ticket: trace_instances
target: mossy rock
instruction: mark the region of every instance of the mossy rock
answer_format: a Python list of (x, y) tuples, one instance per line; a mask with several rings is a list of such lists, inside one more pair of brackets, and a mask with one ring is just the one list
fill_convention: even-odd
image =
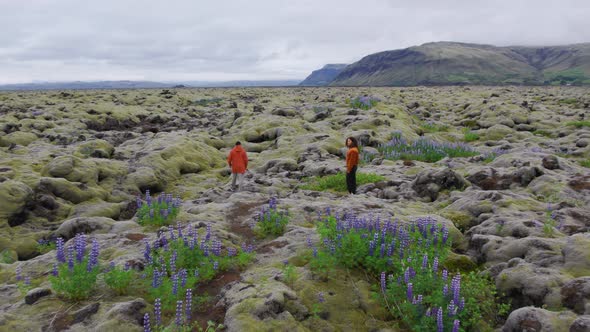
[(18, 260), (27, 260), (32, 258), (38, 255), (38, 244), (36, 240), (31, 237), (17, 237), (13, 239), (13, 243), (12, 245), (18, 256)]
[(504, 125), (500, 124), (496, 124), (486, 130), (485, 135), (485, 139), (495, 141), (503, 139), (507, 136), (506, 135), (514, 133), (514, 131), (510, 128)]
[(113, 219), (118, 219), (122, 209), (127, 204), (105, 202), (100, 200), (92, 200), (90, 201), (84, 202), (73, 207), (70, 213), (69, 218), (78, 217), (105, 217)]
[(17, 261), (18, 261), (18, 255), (16, 251), (12, 249), (7, 249), (0, 250), (0, 263), (7, 264), (11, 264)]
[(15, 215), (23, 212), (27, 204), (31, 201), (33, 195), (33, 191), (29, 186), (19, 181), (9, 180), (4, 182), (0, 183), (0, 222), (3, 220), (7, 220)]
[(472, 261), (470, 257), (465, 255), (458, 254), (450, 252), (444, 263), (444, 267), (448, 270), (452, 272), (458, 271), (463, 273), (472, 271), (476, 269), (477, 267), (476, 263)]
[(69, 156), (61, 156), (54, 159), (42, 170), (42, 175), (58, 178), (63, 178), (73, 182), (80, 182), (90, 184), (98, 183), (98, 169), (95, 163), (91, 161), (86, 161), (76, 157), (68, 155)]
[(459, 230), (464, 231), (468, 229), (471, 225), (474, 219), (474, 218), (471, 214), (460, 211), (449, 209), (448, 208), (443, 210), (440, 214), (445, 218), (451, 220), (453, 223)]
[(96, 198), (105, 199), (108, 195), (104, 190), (90, 187), (81, 183), (71, 182), (65, 179), (59, 178), (50, 178), (46, 177), (40, 179), (39, 186), (39, 190), (50, 192), (56, 196), (73, 203), (76, 204)]
[(19, 131), (17, 131), (0, 137), (0, 147), (7, 147), (11, 145), (11, 144), (15, 144), (23, 146), (27, 146), (38, 139), (37, 135), (30, 133)]
[(148, 167), (140, 167), (126, 177), (125, 182), (125, 186), (128, 188), (134, 188), (129, 191), (141, 192), (145, 192), (147, 190), (154, 192), (160, 192), (164, 190), (166, 183), (163, 179), (157, 177), (155, 172), (152, 168)]
[(79, 145), (76, 150), (75, 155), (82, 158), (94, 157), (97, 158), (110, 158), (114, 151), (114, 147), (108, 142), (104, 140), (99, 139), (87, 141)]

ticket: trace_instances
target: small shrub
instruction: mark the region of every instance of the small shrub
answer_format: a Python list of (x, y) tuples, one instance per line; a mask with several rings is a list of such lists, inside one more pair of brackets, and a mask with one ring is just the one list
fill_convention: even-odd
[(449, 130), (449, 126), (448, 125), (444, 125), (438, 124), (431, 122), (424, 122), (420, 124), (420, 127), (424, 133), (428, 133), (445, 132)]
[[(345, 192), (347, 191), (346, 182), (346, 177), (345, 173), (337, 173), (339, 174), (330, 175), (322, 177), (315, 177), (308, 180), (308, 183), (302, 186), (302, 189), (318, 191), (328, 191)], [(360, 185), (377, 182), (385, 180), (385, 177), (372, 173), (363, 173), (357, 172), (356, 176), (357, 186)]]
[(466, 128), (463, 130), (464, 136), (464, 141), (467, 142), (472, 142), (480, 139), (479, 135), (477, 133), (473, 133), (470, 129)]
[(172, 194), (161, 193), (155, 200), (151, 196), (149, 190), (147, 190), (145, 196), (145, 201), (142, 201), (139, 196), (136, 198), (137, 202), (137, 212), (139, 225), (151, 225), (160, 226), (172, 224), (180, 210), (181, 202), (180, 197), (173, 198)]
[(53, 289), (59, 294), (70, 300), (75, 301), (83, 300), (89, 297), (95, 285), (99, 271), (99, 264), (98, 260), (99, 252), (99, 245), (96, 239), (92, 240), (91, 251), (87, 256), (85, 252), (86, 240), (86, 236), (82, 234), (77, 234), (74, 241), (75, 243), (69, 245), (66, 252), (62, 238), (57, 238), (56, 245), (57, 262), (54, 266), (52, 274), (49, 278)]
[(585, 160), (580, 161), (580, 165), (587, 168), (590, 168), (590, 158)]
[(294, 265), (289, 264), (289, 262), (285, 260), (282, 271), (283, 273), (283, 279), (285, 283), (286, 284), (292, 288), (294, 287), (295, 283), (298, 278), (298, 275)]
[(264, 238), (270, 236), (275, 236), (275, 237), (283, 235), (286, 229), (289, 219), (288, 211), (279, 211), (277, 208), (277, 202), (276, 198), (271, 198), (269, 202), (268, 208), (264, 208), (256, 217), (254, 227), (254, 231), (259, 237)]
[(586, 120), (587, 121), (577, 121), (567, 122), (566, 125), (571, 126), (575, 126), (576, 128), (589, 127), (590, 127), (590, 121)]
[(380, 101), (378, 98), (366, 96), (360, 96), (362, 97), (358, 97), (351, 100), (347, 100), (347, 104), (348, 102), (352, 108), (359, 109), (368, 110), (372, 108)]
[(39, 253), (44, 254), (53, 250), (56, 249), (56, 244), (54, 241), (43, 239), (41, 239), (37, 241), (37, 251), (38, 249)]
[(126, 264), (123, 269), (115, 266), (112, 262), (110, 268), (104, 275), (104, 280), (107, 285), (108, 286), (115, 291), (117, 295), (125, 295), (129, 292), (131, 284), (136, 278), (136, 273)]
[(468, 157), (480, 154), (470, 146), (463, 143), (441, 143), (425, 138), (421, 138), (411, 143), (407, 142), (401, 135), (401, 133), (396, 133), (391, 140), (387, 143), (380, 145), (378, 149), (385, 159), (394, 160), (416, 160), (426, 162), (435, 162), (447, 157)]
[(218, 107), (222, 99), (220, 98), (212, 98), (206, 99), (208, 98), (202, 98), (204, 99), (195, 100), (193, 103), (193, 105), (203, 106), (205, 107), (210, 105), (211, 104), (216, 104)]
[(182, 233), (182, 228), (179, 224), (176, 229), (168, 228), (168, 236), (163, 231), (154, 243), (145, 242), (144, 258), (147, 264), (144, 270), (145, 284), (144, 289), (149, 300), (161, 299), (162, 310), (169, 312), (173, 311), (177, 301), (181, 300), (187, 289), (192, 288), (195, 284), (212, 280), (219, 272), (234, 268), (238, 268), (250, 262), (254, 256), (252, 246), (244, 246), (240, 249), (228, 248), (226, 254), (223, 254), (220, 240), (212, 236), (210, 224), (207, 226), (205, 234), (200, 235), (198, 231), (189, 226), (186, 234)]

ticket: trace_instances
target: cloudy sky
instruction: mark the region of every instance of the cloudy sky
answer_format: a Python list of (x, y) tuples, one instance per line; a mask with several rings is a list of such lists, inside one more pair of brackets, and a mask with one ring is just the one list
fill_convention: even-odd
[(102, 80), (150, 80), (154, 81), (300, 79), (327, 63), (350, 63), (374, 52), (402, 48), (433, 41), (456, 41), (506, 45), (557, 45), (571, 43), (590, 42), (590, 1), (586, 0), (491, 0), (487, 1), (469, 0), (442, 1), (438, 0), (372, 0), (358, 1), (336, 0), (251, 0), (247, 1), (229, 0), (208, 1), (204, 0), (0, 0), (0, 84), (37, 81)]

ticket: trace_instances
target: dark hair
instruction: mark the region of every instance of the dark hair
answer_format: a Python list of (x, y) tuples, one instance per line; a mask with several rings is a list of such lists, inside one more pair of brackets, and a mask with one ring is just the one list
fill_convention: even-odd
[(237, 146), (237, 145), (241, 145), (241, 143), (242, 142), (238, 141), (234, 144)]
[(345, 145), (348, 145), (346, 144), (348, 140), (349, 139), (350, 139), (352, 143), (352, 147), (358, 147), (358, 142), (356, 138), (354, 137), (348, 137), (345, 142)]

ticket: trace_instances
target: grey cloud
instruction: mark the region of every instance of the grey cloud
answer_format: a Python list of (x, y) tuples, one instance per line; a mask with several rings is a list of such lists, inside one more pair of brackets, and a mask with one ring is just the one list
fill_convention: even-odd
[(590, 41), (590, 6), (586, 1), (566, 0), (562, 2), (522, 0), (478, 1), (458, 0), (444, 1), (424, 0), (404, 1), (382, 0), (354, 1), (227, 1), (116, 1), (110, 0), (82, 2), (71, 0), (0, 0), (0, 84), (48, 79), (56, 80), (116, 78), (163, 80), (185, 79), (202, 80), (302, 78), (325, 63), (353, 62), (370, 53), (407, 47), (433, 41), (447, 40), (504, 45), (548, 45)]

